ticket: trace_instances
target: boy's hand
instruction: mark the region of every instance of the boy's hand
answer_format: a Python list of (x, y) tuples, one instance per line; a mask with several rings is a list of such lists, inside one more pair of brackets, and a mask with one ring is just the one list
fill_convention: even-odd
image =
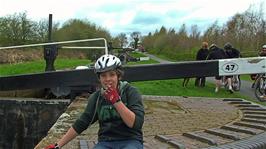
[(119, 101), (120, 101), (120, 97), (117, 91), (118, 90), (114, 88), (110, 88), (110, 87), (104, 92), (104, 96), (107, 100), (113, 104), (114, 104)]

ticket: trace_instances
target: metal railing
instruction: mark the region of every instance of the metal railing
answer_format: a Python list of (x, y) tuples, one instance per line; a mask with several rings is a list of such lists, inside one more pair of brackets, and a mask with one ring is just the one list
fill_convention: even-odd
[(40, 46), (55, 45), (63, 44), (76, 43), (86, 42), (97, 41), (103, 40), (104, 42), (104, 46), (102, 47), (70, 47), (64, 46), (61, 48), (66, 48), (79, 49), (77, 48), (82, 49), (82, 48), (89, 49), (105, 49), (105, 54), (108, 54), (108, 51), (107, 42), (105, 38), (93, 38), (95, 39), (90, 39), (74, 40), (69, 41), (53, 42), (44, 43), (32, 44), (24, 45), (12, 46), (4, 47), (0, 47), (0, 50), (9, 49), (21, 48), (34, 47)]

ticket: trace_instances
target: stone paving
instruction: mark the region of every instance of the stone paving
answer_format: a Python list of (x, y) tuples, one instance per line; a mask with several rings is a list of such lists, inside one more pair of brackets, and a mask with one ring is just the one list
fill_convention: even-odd
[[(211, 146), (205, 143), (194, 142), (189, 139), (182, 136), (183, 133), (192, 132), (223, 126), (238, 121), (242, 118), (242, 112), (234, 106), (223, 101), (223, 99), (194, 97), (192, 98), (188, 98), (172, 96), (143, 96), (145, 108), (145, 120), (143, 128), (144, 136), (144, 144), (145, 148), (175, 148), (172, 144), (166, 143), (155, 138), (156, 135), (162, 135), (180, 140), (186, 143), (186, 148), (194, 148), (189, 146), (194, 146), (201, 148)], [(48, 144), (56, 142), (67, 130), (73, 123), (83, 110), (85, 107), (87, 102), (85, 98), (80, 98), (75, 100), (61, 116), (51, 129), (49, 130), (48, 134), (36, 147), (36, 149), (40, 149), (44, 147)], [(85, 140), (89, 144), (94, 144), (97, 140), (97, 135), (98, 125), (95, 124), (65, 146), (62, 149), (80, 149), (80, 140)], [(229, 142), (234, 140), (229, 140)]]

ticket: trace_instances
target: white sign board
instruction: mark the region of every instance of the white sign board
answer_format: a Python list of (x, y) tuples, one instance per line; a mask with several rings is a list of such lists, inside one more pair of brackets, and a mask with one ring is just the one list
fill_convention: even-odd
[(149, 57), (140, 57), (140, 61), (146, 61), (150, 59)]
[(266, 57), (253, 57), (251, 58), (247, 58), (229, 59), (225, 59), (219, 60), (219, 75), (222, 76), (232, 75), (247, 74), (253, 74), (262, 73), (266, 73)]

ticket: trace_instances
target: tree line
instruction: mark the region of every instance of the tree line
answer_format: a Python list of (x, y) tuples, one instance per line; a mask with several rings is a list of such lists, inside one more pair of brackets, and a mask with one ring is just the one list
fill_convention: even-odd
[[(53, 23), (52, 37), (53, 41), (59, 41), (74, 40), (90, 38), (105, 38), (112, 43), (112, 47), (124, 47), (129, 44), (135, 49), (140, 42), (149, 52), (166, 56), (177, 60), (182, 55), (182, 59), (188, 56), (188, 59), (192, 59), (196, 52), (200, 47), (202, 41), (207, 41), (209, 44), (214, 43), (221, 47), (227, 42), (230, 42), (235, 48), (240, 49), (241, 52), (256, 52), (266, 41), (266, 21), (262, 3), (258, 9), (254, 6), (250, 6), (249, 9), (242, 13), (238, 13), (231, 17), (226, 23), (219, 27), (217, 20), (212, 24), (202, 33), (197, 25), (193, 25), (188, 28), (186, 24), (182, 24), (178, 30), (171, 28), (167, 29), (164, 25), (160, 29), (156, 29), (153, 33), (151, 32), (147, 35), (141, 37), (141, 32), (135, 31), (130, 34), (130, 40), (125, 33), (121, 33), (114, 37), (112, 37), (109, 31), (85, 19), (71, 19), (63, 23), (62, 25), (56, 22)], [(48, 40), (48, 19), (43, 19), (39, 21), (33, 21), (28, 18), (26, 12), (12, 14), (0, 18), (0, 46), (6, 46), (26, 44), (34, 43), (47, 42)], [(80, 43), (79, 45), (87, 45), (90, 43)], [(92, 46), (96, 46), (94, 42)], [(99, 42), (98, 44), (103, 44)]]
[[(35, 43), (42, 42), (48, 42), (48, 19), (43, 19), (39, 21), (33, 21), (28, 18), (26, 12), (21, 13), (16, 13), (12, 15), (8, 15), (4, 17), (0, 17), (0, 46), (5, 46), (25, 44)], [(61, 28), (59, 23), (53, 23), (52, 35), (53, 41), (60, 41), (71, 40), (91, 38), (96, 38), (100, 37), (102, 38), (111, 39), (111, 35), (107, 30), (85, 20), (71, 19), (63, 23)]]
[(197, 50), (199, 49), (203, 41), (207, 41), (209, 45), (213, 43), (223, 48), (223, 46), (226, 42), (230, 42), (233, 46), (241, 51), (246, 56), (250, 56), (256, 54), (263, 44), (266, 44), (266, 20), (263, 8), (263, 4), (260, 5), (259, 9), (255, 9), (255, 6), (250, 6), (249, 9), (242, 13), (238, 13), (231, 17), (226, 23), (219, 27), (217, 20), (211, 25), (201, 34), (197, 25), (192, 25), (189, 34), (186, 24), (183, 24), (177, 31), (172, 28), (168, 29), (163, 26), (158, 30), (153, 33), (149, 33), (147, 36), (143, 37), (143, 44), (145, 48), (156, 54), (162, 55), (178, 60), (181, 54), (183, 60), (186, 56), (188, 60), (193, 59)]

